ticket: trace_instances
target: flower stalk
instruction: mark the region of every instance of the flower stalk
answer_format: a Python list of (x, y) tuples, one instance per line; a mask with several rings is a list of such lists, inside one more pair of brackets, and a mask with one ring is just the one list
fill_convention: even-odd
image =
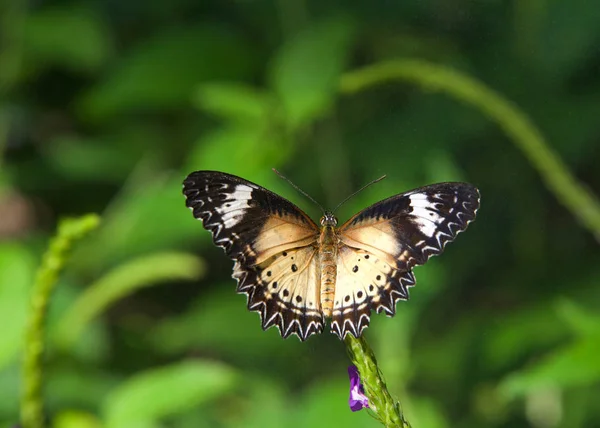
[(25, 335), (24, 353), (22, 367), (21, 420), (23, 428), (43, 428), (44, 422), (42, 392), (42, 362), (44, 347), (45, 324), (47, 308), (59, 274), (67, 260), (69, 251), (73, 242), (97, 227), (99, 223), (99, 217), (93, 213), (79, 218), (64, 220), (60, 222), (56, 236), (52, 238), (37, 273), (36, 280), (32, 289), (31, 305)]
[(356, 338), (349, 334), (344, 339), (349, 357), (360, 373), (360, 380), (364, 389), (364, 393), (368, 398), (368, 406), (370, 413), (386, 427), (411, 428), (410, 424), (405, 419), (400, 404), (391, 395), (388, 390), (374, 354), (363, 336)]

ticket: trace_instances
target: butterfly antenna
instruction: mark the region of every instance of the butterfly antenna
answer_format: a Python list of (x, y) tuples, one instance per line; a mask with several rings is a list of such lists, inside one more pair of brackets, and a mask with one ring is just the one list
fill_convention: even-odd
[(300, 193), (306, 197), (319, 207), (324, 214), (326, 212), (325, 211), (323, 207), (314, 199), (308, 194), (296, 185), (290, 180), (282, 174), (277, 170), (277, 169), (273, 168), (272, 169), (278, 176), (286, 181), (294, 188)]
[(370, 186), (386, 178), (386, 177), (385, 173), (384, 175), (368, 183), (350, 195), (340, 203), (339, 203), (333, 211), (335, 213), (337, 210), (339, 208), (345, 203), (353, 197)]

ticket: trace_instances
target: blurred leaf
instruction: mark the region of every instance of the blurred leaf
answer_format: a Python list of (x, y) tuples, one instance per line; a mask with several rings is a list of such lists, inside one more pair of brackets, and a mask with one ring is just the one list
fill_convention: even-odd
[(234, 370), (223, 364), (215, 362), (202, 360), (196, 360), (179, 363), (148, 371), (133, 377), (118, 387), (108, 396), (104, 407), (105, 411), (107, 428), (132, 427), (146, 422), (151, 423), (167, 416), (192, 407), (204, 405), (233, 391), (236, 387), (238, 375)]
[[(398, 311), (394, 318), (384, 317), (381, 315), (371, 320), (373, 324), (369, 329), (370, 330), (367, 334), (367, 338), (373, 338), (370, 342), (379, 362), (379, 366), (387, 380), (388, 388), (392, 394), (396, 391), (404, 390), (404, 388), (410, 379), (411, 371), (411, 353), (410, 340), (412, 336), (417, 312), (414, 307), (404, 307), (403, 302), (398, 302), (397, 307)], [(394, 340), (389, 340), (390, 337), (394, 337)]]
[(255, 121), (266, 123), (267, 116), (275, 107), (275, 101), (269, 93), (261, 90), (241, 83), (233, 82), (226, 82), (216, 83), (201, 84), (196, 93), (194, 99), (197, 108), (221, 117), (225, 119), (230, 119), (238, 121)]
[(169, 355), (184, 353), (189, 350), (200, 347), (229, 355), (239, 354), (240, 344), (251, 344), (251, 346), (245, 346), (243, 356), (248, 359), (259, 358), (267, 353), (282, 356), (298, 352), (301, 348), (301, 344), (291, 341), (281, 341), (275, 328), (265, 333), (261, 328), (259, 317), (255, 312), (251, 312), (246, 309), (244, 297), (235, 293), (235, 282), (232, 280), (227, 283), (219, 284), (214, 291), (208, 291), (185, 313), (160, 322), (149, 336), (156, 349)]
[(419, 428), (445, 428), (450, 426), (445, 416), (443, 411), (439, 405), (435, 400), (426, 397), (412, 396), (411, 394), (410, 404), (406, 406), (406, 419), (410, 422), (412, 427)]
[(101, 182), (112, 181), (122, 182), (127, 176), (131, 169), (133, 160), (137, 161), (140, 153), (135, 153), (131, 148), (120, 145), (113, 145), (108, 142), (68, 135), (62, 135), (47, 144), (45, 155), (49, 162), (61, 173), (71, 180), (96, 180)]
[(283, 106), (283, 114), (287, 116), (287, 122), (292, 130), (299, 128), (325, 113), (331, 106), (336, 95), (340, 76), (345, 66), (352, 38), (353, 26), (350, 20), (339, 18), (314, 24), (300, 32), (284, 45), (273, 61), (271, 72), (272, 85), (278, 96)]
[(68, 407), (99, 411), (100, 404), (110, 391), (114, 390), (121, 380), (121, 376), (98, 367), (82, 364), (78, 361), (74, 365), (74, 360), (63, 361), (49, 365), (45, 377), (45, 404), (51, 413)]
[(230, 28), (204, 24), (196, 28), (181, 28), (164, 30), (151, 39), (147, 40), (135, 47), (106, 79), (85, 95), (81, 101), (82, 112), (89, 118), (101, 119), (123, 113), (129, 110), (162, 108), (186, 105), (190, 102), (192, 93), (199, 83), (212, 79), (234, 79), (246, 77), (253, 67), (253, 49), (240, 35)]
[(598, 38), (598, 23), (600, 19), (600, 8), (590, 7), (586, 0), (574, 0), (569, 2), (555, 1), (544, 2), (545, 6), (544, 15), (545, 13), (544, 27), (538, 36), (538, 46), (532, 51), (528, 52), (530, 57), (536, 61), (537, 68), (547, 74), (549, 79), (562, 79), (566, 78), (585, 61), (588, 56), (597, 48)]
[(293, 410), (294, 406), (288, 391), (281, 384), (273, 382), (264, 376), (259, 375), (249, 376), (245, 384), (246, 392), (243, 398), (245, 400), (237, 404), (239, 412), (232, 413), (230, 417), (225, 423), (225, 425), (234, 428), (250, 428), (279, 427), (288, 425), (290, 420), (290, 414)]
[(33, 281), (33, 272), (35, 268), (35, 261), (23, 245), (6, 242), (0, 244), (0, 325), (11, 326), (4, 329), (0, 343), (0, 370), (10, 363), (16, 355), (17, 351), (21, 348), (27, 315), (30, 288)]
[(573, 331), (575, 333), (582, 336), (593, 336), (600, 337), (600, 317), (597, 315), (585, 310), (574, 302), (566, 299), (561, 299), (556, 304), (556, 309), (558, 314), (562, 319)]
[(25, 59), (39, 67), (47, 64), (64, 66), (74, 70), (95, 70), (105, 63), (112, 50), (112, 44), (110, 30), (102, 20), (100, 16), (91, 9), (83, 8), (79, 5), (70, 7), (55, 8), (43, 10), (36, 10), (28, 15), (24, 24), (24, 51), (26, 55)]
[(505, 398), (500, 395), (496, 383), (488, 382), (484, 382), (477, 385), (470, 394), (471, 396), (471, 407), (476, 418), (486, 421), (486, 426), (493, 426), (497, 425), (505, 419), (509, 405)]
[(427, 174), (426, 182), (432, 183), (454, 181), (467, 181), (464, 172), (457, 163), (452, 154), (444, 150), (435, 149), (430, 152), (427, 158), (427, 162), (425, 166)]
[[(536, 98), (532, 99), (532, 115), (538, 124), (551, 138), (551, 142), (554, 149), (559, 152), (565, 161), (572, 165), (583, 163), (589, 158), (594, 156), (595, 148), (589, 144), (590, 140), (595, 138), (594, 126), (600, 113), (600, 91), (594, 90), (581, 94), (570, 94), (566, 96), (562, 93), (556, 93), (549, 97), (546, 88), (540, 90), (541, 94), (532, 94), (528, 96), (542, 98), (543, 102), (535, 102)], [(558, 116), (562, 120), (555, 120)]]
[[(86, 363), (96, 366), (109, 359), (113, 351), (112, 347), (111, 332), (108, 323), (103, 319), (96, 319), (87, 324), (85, 334), (80, 336), (78, 341), (68, 350), (68, 355), (72, 358), (77, 360), (82, 365)], [(81, 284), (68, 276), (60, 279), (54, 292), (48, 310), (47, 332), (49, 353), (61, 353), (62, 349), (59, 335), (61, 326), (60, 322), (81, 293)], [(73, 330), (79, 326), (72, 326)]]
[[(438, 388), (443, 389), (456, 387), (463, 373), (462, 368), (466, 359), (471, 355), (467, 352), (472, 348), (472, 342), (477, 330), (477, 318), (473, 317), (473, 319), (465, 317), (447, 327), (443, 334), (436, 334), (431, 337), (429, 331), (415, 337), (416, 345), (411, 356), (415, 370), (418, 374), (417, 378), (421, 387)], [(439, 358), (442, 350), (444, 358)]]
[(118, 266), (87, 288), (64, 316), (57, 332), (57, 341), (63, 346), (70, 346), (84, 330), (86, 326), (90, 321), (108, 308), (111, 304), (143, 287), (147, 287), (170, 280), (196, 280), (203, 276), (205, 269), (203, 261), (195, 256), (184, 253), (169, 252), (152, 254), (138, 258)]
[(600, 380), (600, 361), (598, 357), (600, 353), (600, 336), (583, 339), (569, 346), (561, 348), (550, 354), (539, 362), (524, 370), (510, 375), (502, 381), (499, 387), (501, 393), (510, 398), (521, 396), (541, 388), (558, 386), (564, 388), (569, 387), (590, 385)]
[(107, 265), (138, 255), (170, 248), (178, 244), (195, 239), (201, 242), (204, 237), (202, 228), (185, 207), (185, 200), (181, 192), (183, 177), (177, 174), (157, 174), (152, 165), (140, 167), (133, 175), (121, 193), (103, 216), (103, 224), (94, 236), (82, 244), (73, 259), (79, 268), (103, 269)]
[[(160, 425), (162, 427), (166, 426), (180, 428), (213, 428), (216, 426), (223, 426), (222, 422), (223, 416), (228, 417), (232, 412), (223, 411), (221, 408), (217, 407), (209, 409), (202, 407), (197, 407), (179, 413), (175, 415), (170, 416), (166, 422)], [(212, 415), (212, 413), (217, 413), (220, 417), (216, 418), (219, 423), (216, 423), (215, 419)], [(224, 415), (223, 413), (228, 413)]]
[(16, 361), (9, 365), (5, 365), (0, 371), (0, 391), (2, 391), (2, 400), (0, 400), (0, 420), (11, 420), (16, 421), (18, 418), (19, 400), (22, 389), (20, 384), (21, 374), (21, 366), (20, 361)]
[[(418, 187), (428, 182), (449, 181), (466, 174), (462, 171), (463, 164), (452, 158), (454, 153), (459, 152), (461, 146), (470, 144), (471, 138), (479, 138), (487, 124), (478, 111), (471, 110), (459, 104), (455, 100), (436, 94), (412, 96), (404, 105), (404, 110), (389, 104), (374, 107), (373, 112), (362, 115), (360, 127), (349, 125), (352, 131), (356, 128), (355, 132), (349, 132), (347, 145), (351, 153), (354, 162), (369, 171), (389, 174), (390, 178), (397, 181), (401, 180), (411, 187)], [(402, 153), (402, 171), (398, 171), (398, 159), (393, 156), (385, 156), (386, 153)], [(374, 156), (367, 156), (366, 153), (375, 151)], [(444, 167), (441, 171), (436, 171), (436, 166)]]
[(56, 415), (52, 424), (53, 428), (102, 428), (103, 426), (102, 422), (93, 414), (75, 410), (65, 410), (67, 411), (62, 411)]
[(482, 357), (486, 362), (486, 366), (493, 368), (505, 367), (514, 363), (531, 351), (550, 346), (566, 336), (567, 332), (563, 324), (559, 322), (550, 302), (542, 302), (535, 306), (525, 306), (519, 310), (515, 310), (508, 314), (503, 313), (491, 321), (491, 325), (487, 328), (482, 344)]
[(280, 136), (254, 124), (252, 125), (230, 127), (216, 130), (205, 134), (188, 156), (186, 171), (190, 172), (202, 169), (224, 171), (248, 178), (265, 171), (271, 174), (270, 170), (273, 166), (282, 164), (290, 158), (293, 148)]

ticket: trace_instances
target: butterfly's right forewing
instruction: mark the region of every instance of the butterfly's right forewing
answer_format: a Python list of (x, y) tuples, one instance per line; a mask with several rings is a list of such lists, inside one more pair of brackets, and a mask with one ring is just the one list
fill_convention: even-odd
[(332, 331), (342, 338), (348, 333), (358, 336), (369, 323), (371, 310), (382, 311), (390, 316), (394, 316), (396, 300), (408, 298), (408, 288), (416, 284), (412, 270), (414, 266), (423, 264), (432, 256), (440, 254), (449, 243), (474, 220), (479, 206), (479, 191), (468, 183), (441, 183), (413, 190), (381, 201), (355, 215), (339, 229), (340, 243), (336, 288), (331, 327)]
[(340, 229), (340, 234), (343, 244), (373, 252), (397, 264), (398, 269), (407, 270), (417, 265), (423, 264), (432, 256), (442, 253), (447, 243), (452, 242), (460, 232), (464, 231), (470, 222), (474, 220), (479, 206), (479, 190), (468, 183), (440, 183), (417, 189), (385, 199), (360, 212), (345, 223)]

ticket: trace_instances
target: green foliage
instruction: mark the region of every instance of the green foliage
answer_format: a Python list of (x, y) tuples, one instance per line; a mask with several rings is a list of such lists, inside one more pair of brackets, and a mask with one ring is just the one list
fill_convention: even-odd
[(283, 46), (273, 61), (271, 73), (271, 82), (275, 92), (278, 96), (289, 127), (294, 130), (309, 123), (315, 118), (323, 114), (333, 103), (339, 78), (344, 68), (350, 42), (352, 27), (346, 20), (338, 19), (314, 24), (293, 37), (290, 41)]
[(188, 100), (196, 85), (209, 79), (240, 78), (252, 68), (252, 49), (244, 40), (229, 29), (216, 26), (204, 25), (200, 28), (181, 28), (167, 29), (137, 46), (117, 64), (115, 71), (84, 95), (80, 101), (81, 109), (90, 119), (102, 120), (125, 112), (130, 109), (146, 109), (170, 107), (180, 105)]
[(559, 314), (565, 323), (569, 325), (578, 337), (572, 343), (558, 348), (544, 357), (541, 361), (537, 361), (530, 367), (512, 374), (505, 379), (500, 385), (500, 391), (510, 397), (521, 396), (544, 388), (555, 387), (567, 388), (577, 386), (586, 386), (596, 384), (600, 379), (600, 362), (597, 357), (600, 351), (600, 318), (596, 314), (588, 313), (572, 302), (562, 301), (558, 307)]
[(110, 38), (110, 31), (98, 16), (90, 10), (69, 8), (59, 9), (43, 10), (28, 16), (24, 24), (24, 42), (28, 48), (24, 60), (33, 70), (46, 67), (50, 65), (58, 65), (77, 71), (92, 71), (103, 65), (109, 57), (112, 49), (112, 42)]
[(0, 278), (0, 322), (12, 327), (6, 331), (0, 344), (0, 367), (4, 367), (12, 361), (21, 347), (25, 326), (27, 310), (29, 285), (33, 277), (34, 262), (30, 253), (21, 245), (10, 243), (0, 244), (0, 270), (2, 274)]
[(600, 202), (583, 186), (579, 184), (566, 168), (562, 162), (547, 146), (539, 132), (516, 107), (479, 83), (454, 71), (423, 62), (406, 60), (379, 64), (364, 70), (356, 71), (345, 76), (341, 83), (342, 91), (353, 93), (374, 84), (378, 84), (397, 79), (410, 81), (422, 85), (426, 90), (447, 92), (458, 100), (474, 105), (497, 124), (514, 142), (517, 147), (521, 149), (546, 182), (548, 186), (582, 223), (586, 227), (600, 239)]
[[(402, 402), (401, 412), (414, 428), (475, 427), (586, 427), (600, 425), (596, 398), (600, 390), (600, 319), (594, 310), (600, 303), (598, 237), (600, 233), (598, 123), (600, 100), (597, 47), (600, 9), (586, 1), (481, 2), (462, 0), (445, 9), (437, 2), (235, 2), (228, 4), (191, 1), (25, 3), (9, 0), (0, 5), (0, 324), (5, 325), (0, 344), (0, 427), (13, 427), (19, 418), (19, 396), (33, 398), (39, 423), (42, 408), (52, 428), (158, 427), (381, 426), (364, 411), (353, 414), (348, 408), (347, 359), (343, 345), (329, 332), (303, 343), (261, 330), (257, 314), (248, 312), (230, 277), (231, 264), (185, 207), (180, 184), (187, 173), (200, 169), (221, 170), (245, 177), (287, 197), (316, 218), (320, 212), (270, 171), (274, 166), (329, 208), (366, 182), (386, 173), (388, 178), (352, 199), (338, 211), (341, 221), (378, 199), (431, 182), (465, 180), (480, 187), (483, 203), (476, 222), (439, 257), (414, 270), (418, 281), (409, 302), (399, 302), (394, 319), (375, 314), (366, 335), (385, 377), (390, 400)], [(102, 216), (102, 225), (73, 248), (63, 275), (56, 276), (65, 258), (45, 262), (45, 290), (35, 312), (28, 311), (29, 296), (38, 295), (36, 265), (49, 241), (62, 254), (67, 248), (52, 240), (58, 219), (92, 211)], [(33, 345), (23, 348), (28, 319), (37, 314)], [(33, 373), (34, 377), (21, 377), (23, 357)]]
[(64, 346), (72, 344), (81, 334), (90, 320), (102, 313), (113, 303), (136, 291), (137, 289), (170, 280), (197, 280), (202, 276), (205, 269), (202, 263), (194, 256), (182, 253), (159, 253), (139, 258), (122, 264), (89, 286), (82, 294), (63, 317), (58, 327), (57, 341)]
[(177, 363), (171, 366), (155, 369), (136, 375), (117, 387), (115, 391), (111, 392), (104, 405), (104, 412), (106, 419), (106, 426), (112, 428), (141, 426), (155, 426), (160, 418), (176, 413), (184, 409), (207, 404), (233, 390), (238, 382), (238, 374), (232, 369), (222, 364), (208, 361), (195, 360), (188, 362)]

